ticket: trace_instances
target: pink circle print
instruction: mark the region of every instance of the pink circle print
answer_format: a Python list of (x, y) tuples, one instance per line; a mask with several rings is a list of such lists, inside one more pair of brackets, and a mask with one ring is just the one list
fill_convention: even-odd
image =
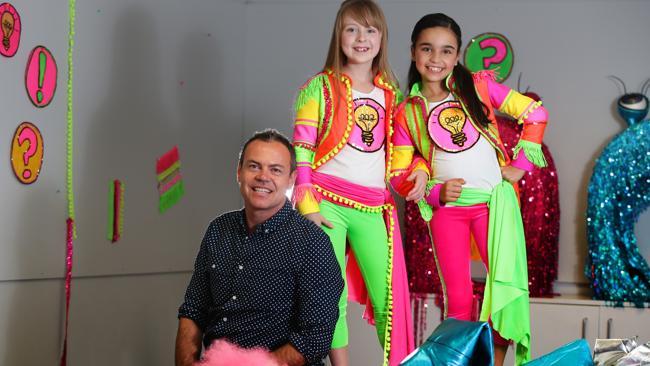
[(2, 3), (0, 6), (0, 28), (2, 31), (2, 42), (0, 42), (0, 54), (6, 57), (13, 57), (16, 53), (18, 49), (20, 41), (21, 31), (22, 30), (20, 16), (14, 7), (8, 3)]
[(52, 100), (56, 91), (58, 70), (55, 60), (50, 51), (45, 46), (38, 46), (33, 49), (28, 58), (25, 78), (27, 93), (31, 102), (37, 107), (41, 108), (47, 106)]
[(467, 117), (462, 107), (458, 101), (449, 101), (436, 106), (430, 114), (428, 124), (428, 130), (431, 137), (438, 147), (445, 151), (454, 153), (466, 150), (472, 147), (479, 140), (479, 134)]
[(383, 106), (373, 99), (369, 98), (359, 98), (354, 100), (354, 113), (355, 123), (352, 129), (348, 143), (352, 147), (363, 152), (376, 152), (383, 146), (385, 138), (385, 110)]

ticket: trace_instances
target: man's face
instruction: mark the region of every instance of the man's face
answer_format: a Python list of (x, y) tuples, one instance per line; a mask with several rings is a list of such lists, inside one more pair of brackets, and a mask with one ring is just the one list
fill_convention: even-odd
[(290, 153), (282, 143), (275, 141), (267, 142), (259, 140), (255, 140), (248, 145), (242, 157), (242, 164), (237, 171), (237, 177), (246, 210), (252, 213), (268, 211), (271, 215), (278, 211), (285, 203), (287, 190), (292, 187), (295, 181), (295, 171), (290, 174)]

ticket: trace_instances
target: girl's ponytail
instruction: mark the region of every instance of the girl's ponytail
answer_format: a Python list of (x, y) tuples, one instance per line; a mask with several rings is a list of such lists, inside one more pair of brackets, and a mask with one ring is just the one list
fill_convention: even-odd
[(471, 72), (466, 67), (459, 63), (455, 65), (453, 72), (453, 77), (455, 85), (454, 90), (466, 107), (468, 112), (474, 121), (486, 129), (490, 122), (487, 116), (487, 108), (480, 100), (475, 89), (474, 82)]

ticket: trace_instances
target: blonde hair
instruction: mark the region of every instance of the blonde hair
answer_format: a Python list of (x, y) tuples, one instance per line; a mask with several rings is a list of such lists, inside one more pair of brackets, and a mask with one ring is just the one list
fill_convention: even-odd
[(343, 18), (349, 16), (361, 24), (366, 27), (375, 27), (381, 34), (381, 40), (379, 54), (373, 59), (372, 70), (374, 74), (380, 73), (387, 82), (391, 83), (397, 87), (397, 80), (393, 73), (389, 63), (387, 53), (388, 33), (386, 20), (380, 7), (372, 0), (345, 0), (341, 4), (336, 17), (333, 30), (327, 57), (325, 62), (324, 69), (329, 69), (333, 71), (335, 75), (340, 76), (343, 67), (347, 61), (347, 58), (343, 52), (341, 46), (341, 35), (343, 28)]

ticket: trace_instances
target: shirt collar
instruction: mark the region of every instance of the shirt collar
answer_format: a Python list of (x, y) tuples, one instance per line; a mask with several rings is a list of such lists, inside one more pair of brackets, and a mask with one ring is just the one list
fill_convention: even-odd
[[(289, 200), (287, 199), (282, 207), (275, 214), (265, 221), (257, 226), (254, 233), (262, 232), (267, 233), (273, 232), (286, 222), (289, 216), (294, 210)], [(246, 220), (245, 209), (241, 209), (240, 212), (240, 220), (239, 220), (243, 230), (248, 231)]]
[(417, 82), (413, 84), (409, 93), (409, 97), (416, 97), (414, 96), (420, 97), (426, 100), (426, 99), (421, 92), (422, 84), (421, 82)]
[[(409, 93), (409, 97), (416, 97), (414, 96), (420, 97), (426, 100), (421, 91), (422, 89), (422, 82), (420, 81), (415, 83), (414, 83)], [(446, 78), (444, 82), (447, 87), (448, 90), (452, 91), (454, 86), (454, 82), (453, 73), (452, 71)]]
[[(383, 90), (394, 91), (395, 87), (388, 82), (384, 76), (379, 72), (375, 74), (373, 80), (373, 84)], [(352, 80), (346, 73), (340, 72), (340, 76), (348, 80), (351, 86), (352, 84)], [(325, 72), (330, 75), (334, 75), (334, 71), (331, 69), (326, 69)]]

